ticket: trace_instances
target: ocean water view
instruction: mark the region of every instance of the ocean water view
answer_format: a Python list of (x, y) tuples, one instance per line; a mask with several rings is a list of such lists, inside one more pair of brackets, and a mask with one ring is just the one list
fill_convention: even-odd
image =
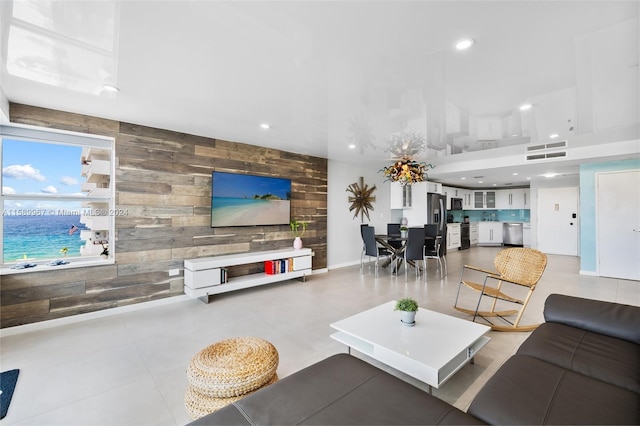
[(217, 197), (213, 196), (212, 201), (211, 215), (213, 227), (220, 226), (248, 226), (278, 224), (289, 224), (290, 200), (277, 200), (246, 198), (224, 197)]
[[(32, 216), (4, 215), (4, 241), (3, 262), (8, 263), (27, 260), (42, 260), (63, 258), (64, 254), (60, 249), (67, 248), (67, 257), (75, 257), (80, 256), (80, 249), (85, 243), (80, 237), (80, 231), (87, 228), (79, 222), (81, 216), (67, 215), (52, 215)], [(69, 229), (74, 225), (78, 229), (70, 235)]]

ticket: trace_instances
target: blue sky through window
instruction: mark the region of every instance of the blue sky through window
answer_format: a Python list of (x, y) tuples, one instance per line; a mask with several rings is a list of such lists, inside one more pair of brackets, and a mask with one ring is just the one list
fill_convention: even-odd
[[(20, 141), (5, 139), (2, 144), (2, 156), (3, 194), (74, 195), (85, 195), (81, 190), (81, 183), (85, 181), (81, 174), (81, 166), (80, 161), (82, 148), (78, 146)], [(9, 200), (5, 203), (4, 209), (17, 207), (28, 208), (55, 208), (59, 205), (52, 200), (43, 201)]]

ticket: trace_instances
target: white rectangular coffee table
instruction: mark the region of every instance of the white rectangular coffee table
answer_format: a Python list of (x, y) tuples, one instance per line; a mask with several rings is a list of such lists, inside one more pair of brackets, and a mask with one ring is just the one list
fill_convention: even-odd
[(338, 331), (332, 334), (332, 338), (352, 348), (366, 355), (429, 385), (429, 392), (432, 387), (438, 388), (467, 363), (472, 362), (476, 352), (489, 342), (490, 338), (485, 335), (491, 327), (421, 308), (417, 312), (415, 326), (409, 327), (400, 323), (400, 312), (394, 311), (395, 300), (333, 323), (329, 325)]

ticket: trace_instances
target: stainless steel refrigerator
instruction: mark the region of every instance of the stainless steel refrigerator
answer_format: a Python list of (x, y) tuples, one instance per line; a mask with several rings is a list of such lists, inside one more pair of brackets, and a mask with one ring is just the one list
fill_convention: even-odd
[(441, 255), (446, 254), (446, 237), (447, 233), (446, 226), (446, 197), (447, 196), (435, 193), (427, 193), (427, 224), (438, 224), (438, 234), (442, 236), (441, 243)]

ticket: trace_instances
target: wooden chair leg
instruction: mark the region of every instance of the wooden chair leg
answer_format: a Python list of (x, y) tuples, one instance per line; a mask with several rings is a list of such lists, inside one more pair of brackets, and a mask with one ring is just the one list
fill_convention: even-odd
[[(496, 298), (495, 297), (492, 303), (491, 308), (489, 312), (495, 312), (495, 310), (497, 303), (498, 299)], [(496, 291), (500, 291), (502, 285), (502, 281), (499, 281), (496, 287)]]

